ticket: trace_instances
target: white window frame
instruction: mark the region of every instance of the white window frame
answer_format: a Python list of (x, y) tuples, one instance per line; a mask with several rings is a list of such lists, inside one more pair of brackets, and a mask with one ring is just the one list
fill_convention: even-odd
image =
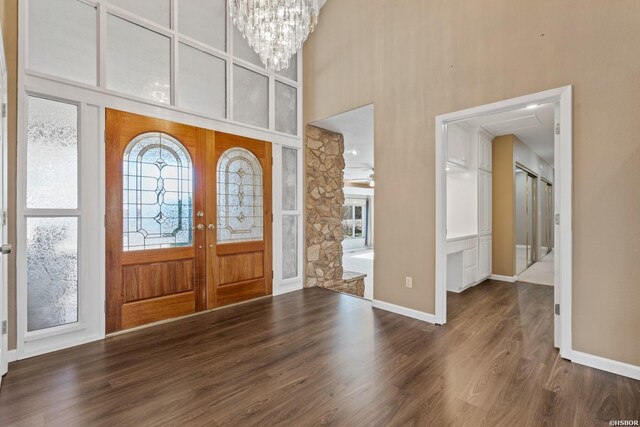
[[(19, 40), (18, 53), (18, 112), (17, 229), (17, 311), (18, 323), (17, 327), (18, 359), (29, 357), (103, 338), (105, 334), (104, 304), (105, 300), (105, 234), (104, 223), (106, 187), (105, 178), (105, 147), (103, 143), (105, 128), (105, 109), (110, 108), (271, 142), (273, 155), (273, 267), (274, 271), (273, 294), (277, 295), (303, 288), (303, 253), (304, 231), (302, 217), (303, 166), (304, 162), (302, 114), (302, 52), (298, 52), (297, 61), (298, 82), (291, 80), (233, 56), (233, 24), (227, 15), (227, 53), (178, 34), (177, 9), (180, 0), (172, 0), (172, 28), (170, 29), (111, 5), (105, 0), (81, 0), (98, 8), (98, 86), (89, 85), (28, 69), (28, 0), (18, 0), (18, 23)], [(29, 94), (80, 105), (80, 118), (79, 151), (85, 134), (89, 134), (98, 157), (98, 167), (94, 169), (86, 167), (79, 168), (79, 182), (97, 182), (93, 189), (99, 201), (91, 212), (80, 209), (80, 214), (88, 217), (87, 221), (79, 226), (79, 251), (83, 256), (83, 265), (79, 264), (79, 281), (81, 272), (86, 272), (91, 291), (97, 293), (80, 309), (99, 314), (95, 334), (93, 325), (82, 325), (75, 329), (68, 325), (51, 329), (39, 336), (26, 334), (26, 252), (22, 249), (26, 240), (26, 211), (24, 207), (26, 169), (24, 148), (27, 134), (27, 101)], [(106, 89), (106, 23), (107, 11), (149, 29), (171, 37), (171, 106)], [(180, 108), (175, 105), (179, 92), (177, 77), (178, 45), (180, 41), (225, 60), (227, 68), (227, 119), (209, 117), (205, 114)], [(233, 63), (269, 77), (269, 130), (233, 120)], [(275, 131), (275, 80), (297, 88), (297, 136)], [(298, 277), (282, 280), (282, 215), (298, 215)], [(298, 149), (298, 167), (297, 210), (282, 212), (282, 150), (284, 146)], [(86, 113), (89, 108), (98, 108), (97, 123), (93, 123)], [(87, 258), (96, 259), (95, 263), (85, 266)]]

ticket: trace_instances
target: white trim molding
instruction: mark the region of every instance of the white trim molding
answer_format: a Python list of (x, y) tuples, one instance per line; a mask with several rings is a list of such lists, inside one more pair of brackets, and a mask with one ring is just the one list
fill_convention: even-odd
[(640, 366), (633, 365), (581, 352), (573, 350), (571, 361), (581, 365), (605, 371), (638, 380), (640, 380)]
[(517, 276), (508, 276), (493, 274), (491, 274), (490, 279), (493, 280), (501, 281), (505, 282), (514, 283), (517, 281)]
[(7, 362), (9, 363), (17, 361), (18, 359), (17, 349), (12, 349), (14, 350), (9, 350), (7, 353)]
[(433, 314), (423, 312), (389, 303), (377, 300), (372, 300), (372, 307), (397, 314), (415, 319), (434, 324), (436, 323), (435, 318)]
[(571, 326), (572, 266), (572, 110), (572, 85), (558, 88), (493, 103), (446, 114), (436, 116), (435, 154), (436, 172), (436, 213), (435, 234), (436, 238), (435, 301), (435, 319), (437, 324), (445, 324), (447, 317), (447, 284), (446, 195), (446, 149), (448, 126), (476, 117), (524, 108), (532, 104), (555, 103), (559, 105), (559, 123), (560, 127), (559, 144), (559, 155), (556, 161), (556, 174), (553, 181), (558, 193), (560, 203), (556, 203), (556, 214), (561, 214), (561, 220), (555, 241), (559, 261), (556, 265), (559, 272), (559, 279), (556, 284), (560, 291), (555, 303), (561, 303), (560, 318), (561, 327), (560, 338), (560, 353), (563, 358), (571, 360), (572, 347)]

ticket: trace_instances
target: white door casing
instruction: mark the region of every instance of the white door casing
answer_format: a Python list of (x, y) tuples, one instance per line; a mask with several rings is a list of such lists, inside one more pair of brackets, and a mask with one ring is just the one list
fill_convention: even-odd
[[(0, 123), (0, 236), (0, 244), (4, 245), (7, 241), (7, 224), (6, 217), (7, 195), (7, 169), (6, 165), (7, 157), (7, 104), (8, 100), (7, 91), (7, 70), (4, 52), (4, 45), (2, 37), (2, 31), (0, 27), (0, 87), (2, 111)], [(8, 371), (8, 336), (7, 332), (8, 314), (7, 268), (7, 257), (3, 254), (10, 248), (8, 247), (2, 249), (3, 255), (0, 255), (0, 322), (2, 326), (0, 334), (0, 384), (1, 386), (2, 376)]]

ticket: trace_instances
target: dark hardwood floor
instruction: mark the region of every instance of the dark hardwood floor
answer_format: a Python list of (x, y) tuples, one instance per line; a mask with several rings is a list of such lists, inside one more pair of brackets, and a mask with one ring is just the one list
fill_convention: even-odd
[(461, 294), (449, 294), (449, 324), (438, 327), (370, 307), (368, 301), (320, 289), (311, 289), (213, 312), (12, 364), (0, 391), (0, 425), (108, 426), (203, 425), (288, 425), (295, 426), (328, 424), (349, 426), (398, 425), (433, 426), (445, 425), (566, 426), (608, 425), (609, 419), (640, 419), (640, 382), (564, 361), (553, 347), (552, 287), (488, 281)]

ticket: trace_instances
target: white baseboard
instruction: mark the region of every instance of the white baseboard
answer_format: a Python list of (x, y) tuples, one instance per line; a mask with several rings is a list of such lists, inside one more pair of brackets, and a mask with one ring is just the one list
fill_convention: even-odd
[(517, 276), (507, 276), (492, 274), (490, 277), (491, 280), (503, 281), (506, 282), (515, 283), (517, 279)]
[(372, 300), (372, 307), (391, 312), (426, 322), (430, 323), (435, 324), (435, 315), (408, 308), (385, 302), (377, 300)]
[(17, 361), (17, 350), (15, 349), (11, 350), (10, 349), (7, 353), (8, 362), (10, 363), (16, 361)]
[(598, 369), (616, 374), (638, 380), (640, 380), (640, 366), (633, 365), (589, 354), (573, 350), (571, 353), (571, 361), (578, 364)]

